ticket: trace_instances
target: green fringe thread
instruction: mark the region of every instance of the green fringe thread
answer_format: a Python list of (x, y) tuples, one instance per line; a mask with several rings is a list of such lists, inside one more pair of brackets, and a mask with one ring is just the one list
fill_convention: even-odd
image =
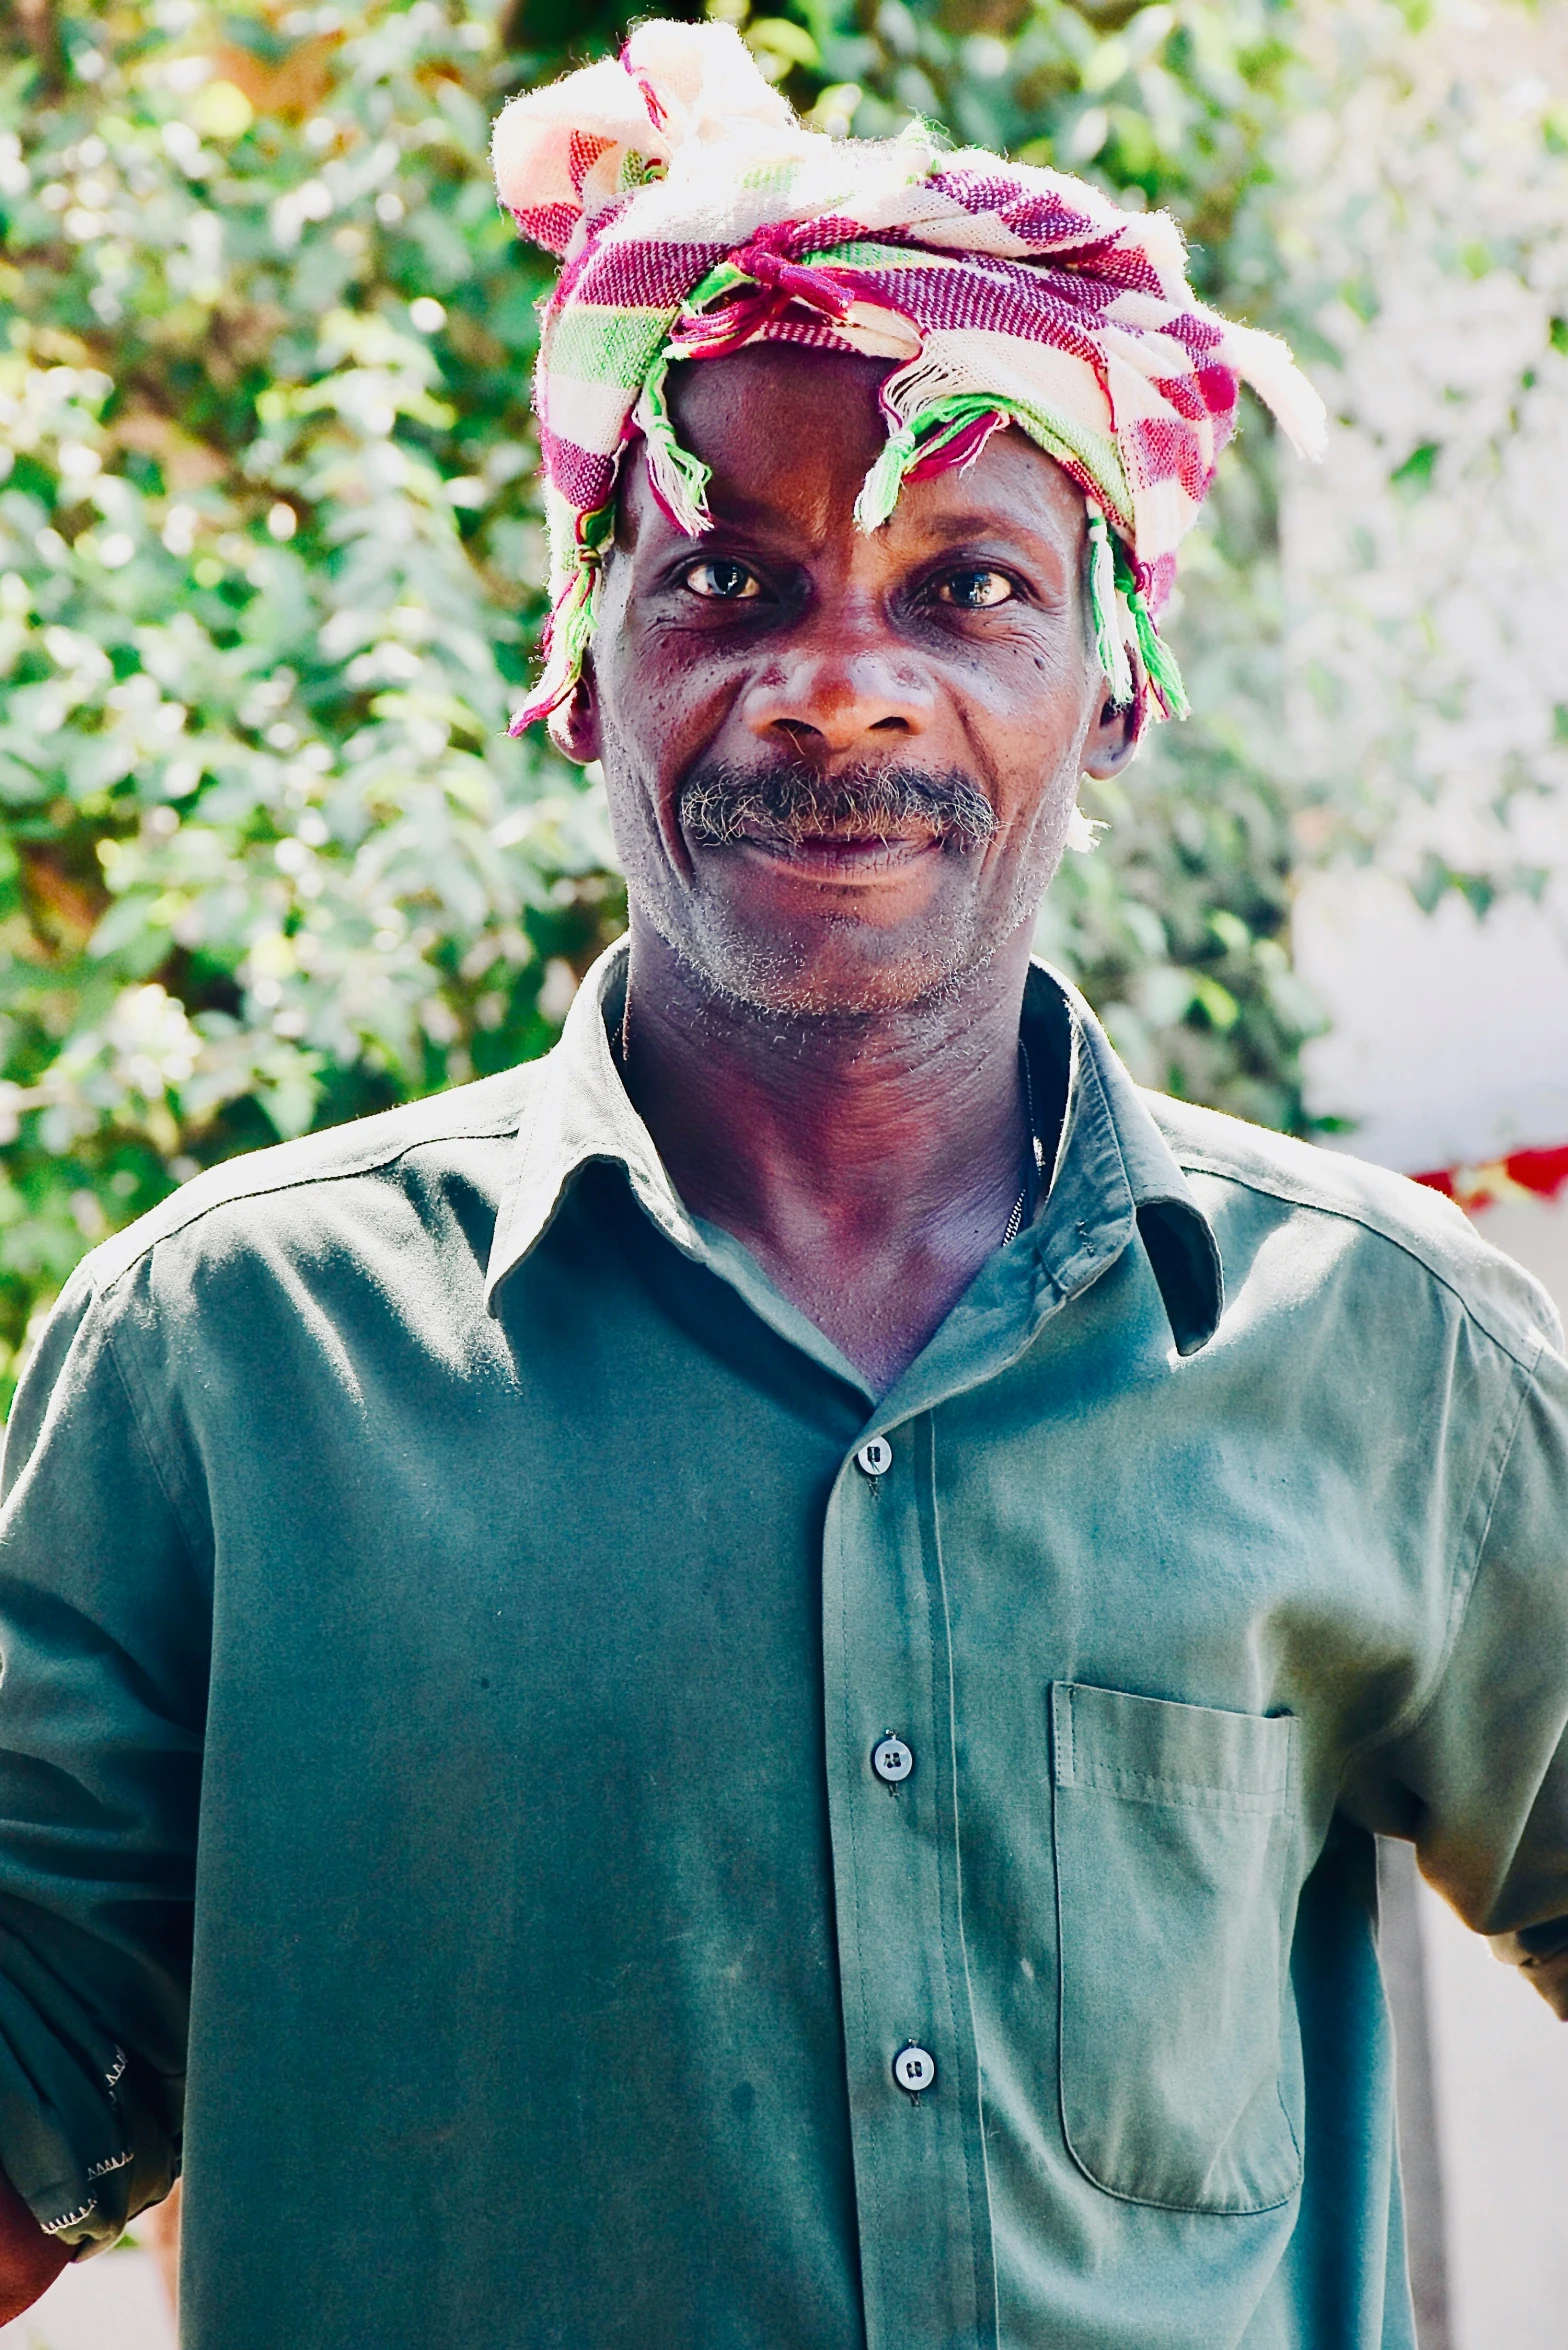
[(1088, 521), (1089, 551), (1089, 601), (1098, 663), (1111, 688), (1112, 701), (1117, 708), (1125, 707), (1134, 697), (1134, 683), (1130, 662), (1120, 629), (1116, 603), (1119, 581), (1111, 534), (1103, 513), (1091, 506)]
[(979, 416), (997, 412), (1007, 413), (1007, 403), (983, 394), (956, 394), (930, 405), (890, 435), (860, 490), (853, 514), (858, 528), (868, 535), (885, 523), (895, 509), (907, 473), (918, 460), (943, 448)]
[(1133, 619), (1140, 657), (1149, 685), (1167, 718), (1181, 721), (1190, 715), (1190, 704), (1176, 659), (1158, 632), (1128, 556), (1118, 538), (1113, 545), (1116, 586), (1125, 597)]
[(672, 353), (666, 348), (660, 352), (646, 378), (634, 411), (634, 420), (645, 438), (652, 475), (659, 492), (680, 526), (694, 536), (712, 526), (706, 495), (712, 468), (681, 446), (668, 410), (666, 384)]

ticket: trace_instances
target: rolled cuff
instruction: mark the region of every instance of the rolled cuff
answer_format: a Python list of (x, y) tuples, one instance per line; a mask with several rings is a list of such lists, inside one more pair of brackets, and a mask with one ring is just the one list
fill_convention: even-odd
[(115, 2243), (136, 2212), (166, 2195), (178, 2172), (178, 2086), (147, 2073), (106, 2033), (50, 1971), (12, 1934), (0, 1935), (0, 2159), (10, 2180), (45, 2232), (80, 2257)]

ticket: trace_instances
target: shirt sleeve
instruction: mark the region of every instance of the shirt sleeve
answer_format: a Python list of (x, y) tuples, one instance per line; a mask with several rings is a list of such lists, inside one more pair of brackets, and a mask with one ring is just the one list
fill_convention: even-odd
[(1568, 2021), (1568, 1364), (1545, 1342), (1531, 1372), (1520, 1369), (1494, 1434), (1492, 1456), (1469, 1496), (1454, 1496), (1472, 1522), (1462, 1528), (1475, 1570), (1456, 1596), (1457, 1625), (1436, 1690), (1412, 1727), (1378, 1761), (1397, 1784), (1396, 1803), (1410, 1824), (1421, 1869), (1467, 1924), (1489, 1937), (1498, 1956), (1517, 1964), (1558, 2015)]
[(83, 2253), (111, 2244), (139, 2209), (165, 2195), (177, 2174), (189, 1989), (195, 1846), (210, 1617), (210, 1583), (177, 1509), (114, 1343), (109, 1318), (82, 1273), (63, 1296), (19, 1390), (6, 1437), (0, 1516), (0, 2163), (45, 2230)]

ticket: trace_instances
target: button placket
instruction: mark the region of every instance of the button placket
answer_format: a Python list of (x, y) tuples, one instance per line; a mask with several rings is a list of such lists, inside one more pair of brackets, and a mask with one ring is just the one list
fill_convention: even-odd
[(830, 1502), (824, 1551), (824, 1650), (830, 1801), (842, 1995), (869, 2350), (974, 2350), (994, 2343), (994, 2285), (979, 2130), (978, 2078), (958, 1910), (958, 1857), (953, 1830), (946, 1625), (932, 1508), (930, 1428), (907, 1422), (865, 1462), (874, 1438), (849, 1457)]

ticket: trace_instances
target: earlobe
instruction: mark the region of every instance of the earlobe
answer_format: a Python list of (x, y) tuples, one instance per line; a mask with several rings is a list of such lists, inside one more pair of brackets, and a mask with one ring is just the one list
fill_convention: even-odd
[(1083, 771), (1091, 777), (1105, 779), (1115, 775), (1128, 765), (1136, 753), (1141, 733), (1141, 723), (1147, 696), (1137, 692), (1131, 701), (1118, 706), (1107, 689), (1085, 741), (1081, 763)]
[(569, 698), (550, 716), (549, 729), (553, 741), (566, 757), (585, 767), (601, 757), (596, 685), (591, 653), (584, 659), (580, 676)]

